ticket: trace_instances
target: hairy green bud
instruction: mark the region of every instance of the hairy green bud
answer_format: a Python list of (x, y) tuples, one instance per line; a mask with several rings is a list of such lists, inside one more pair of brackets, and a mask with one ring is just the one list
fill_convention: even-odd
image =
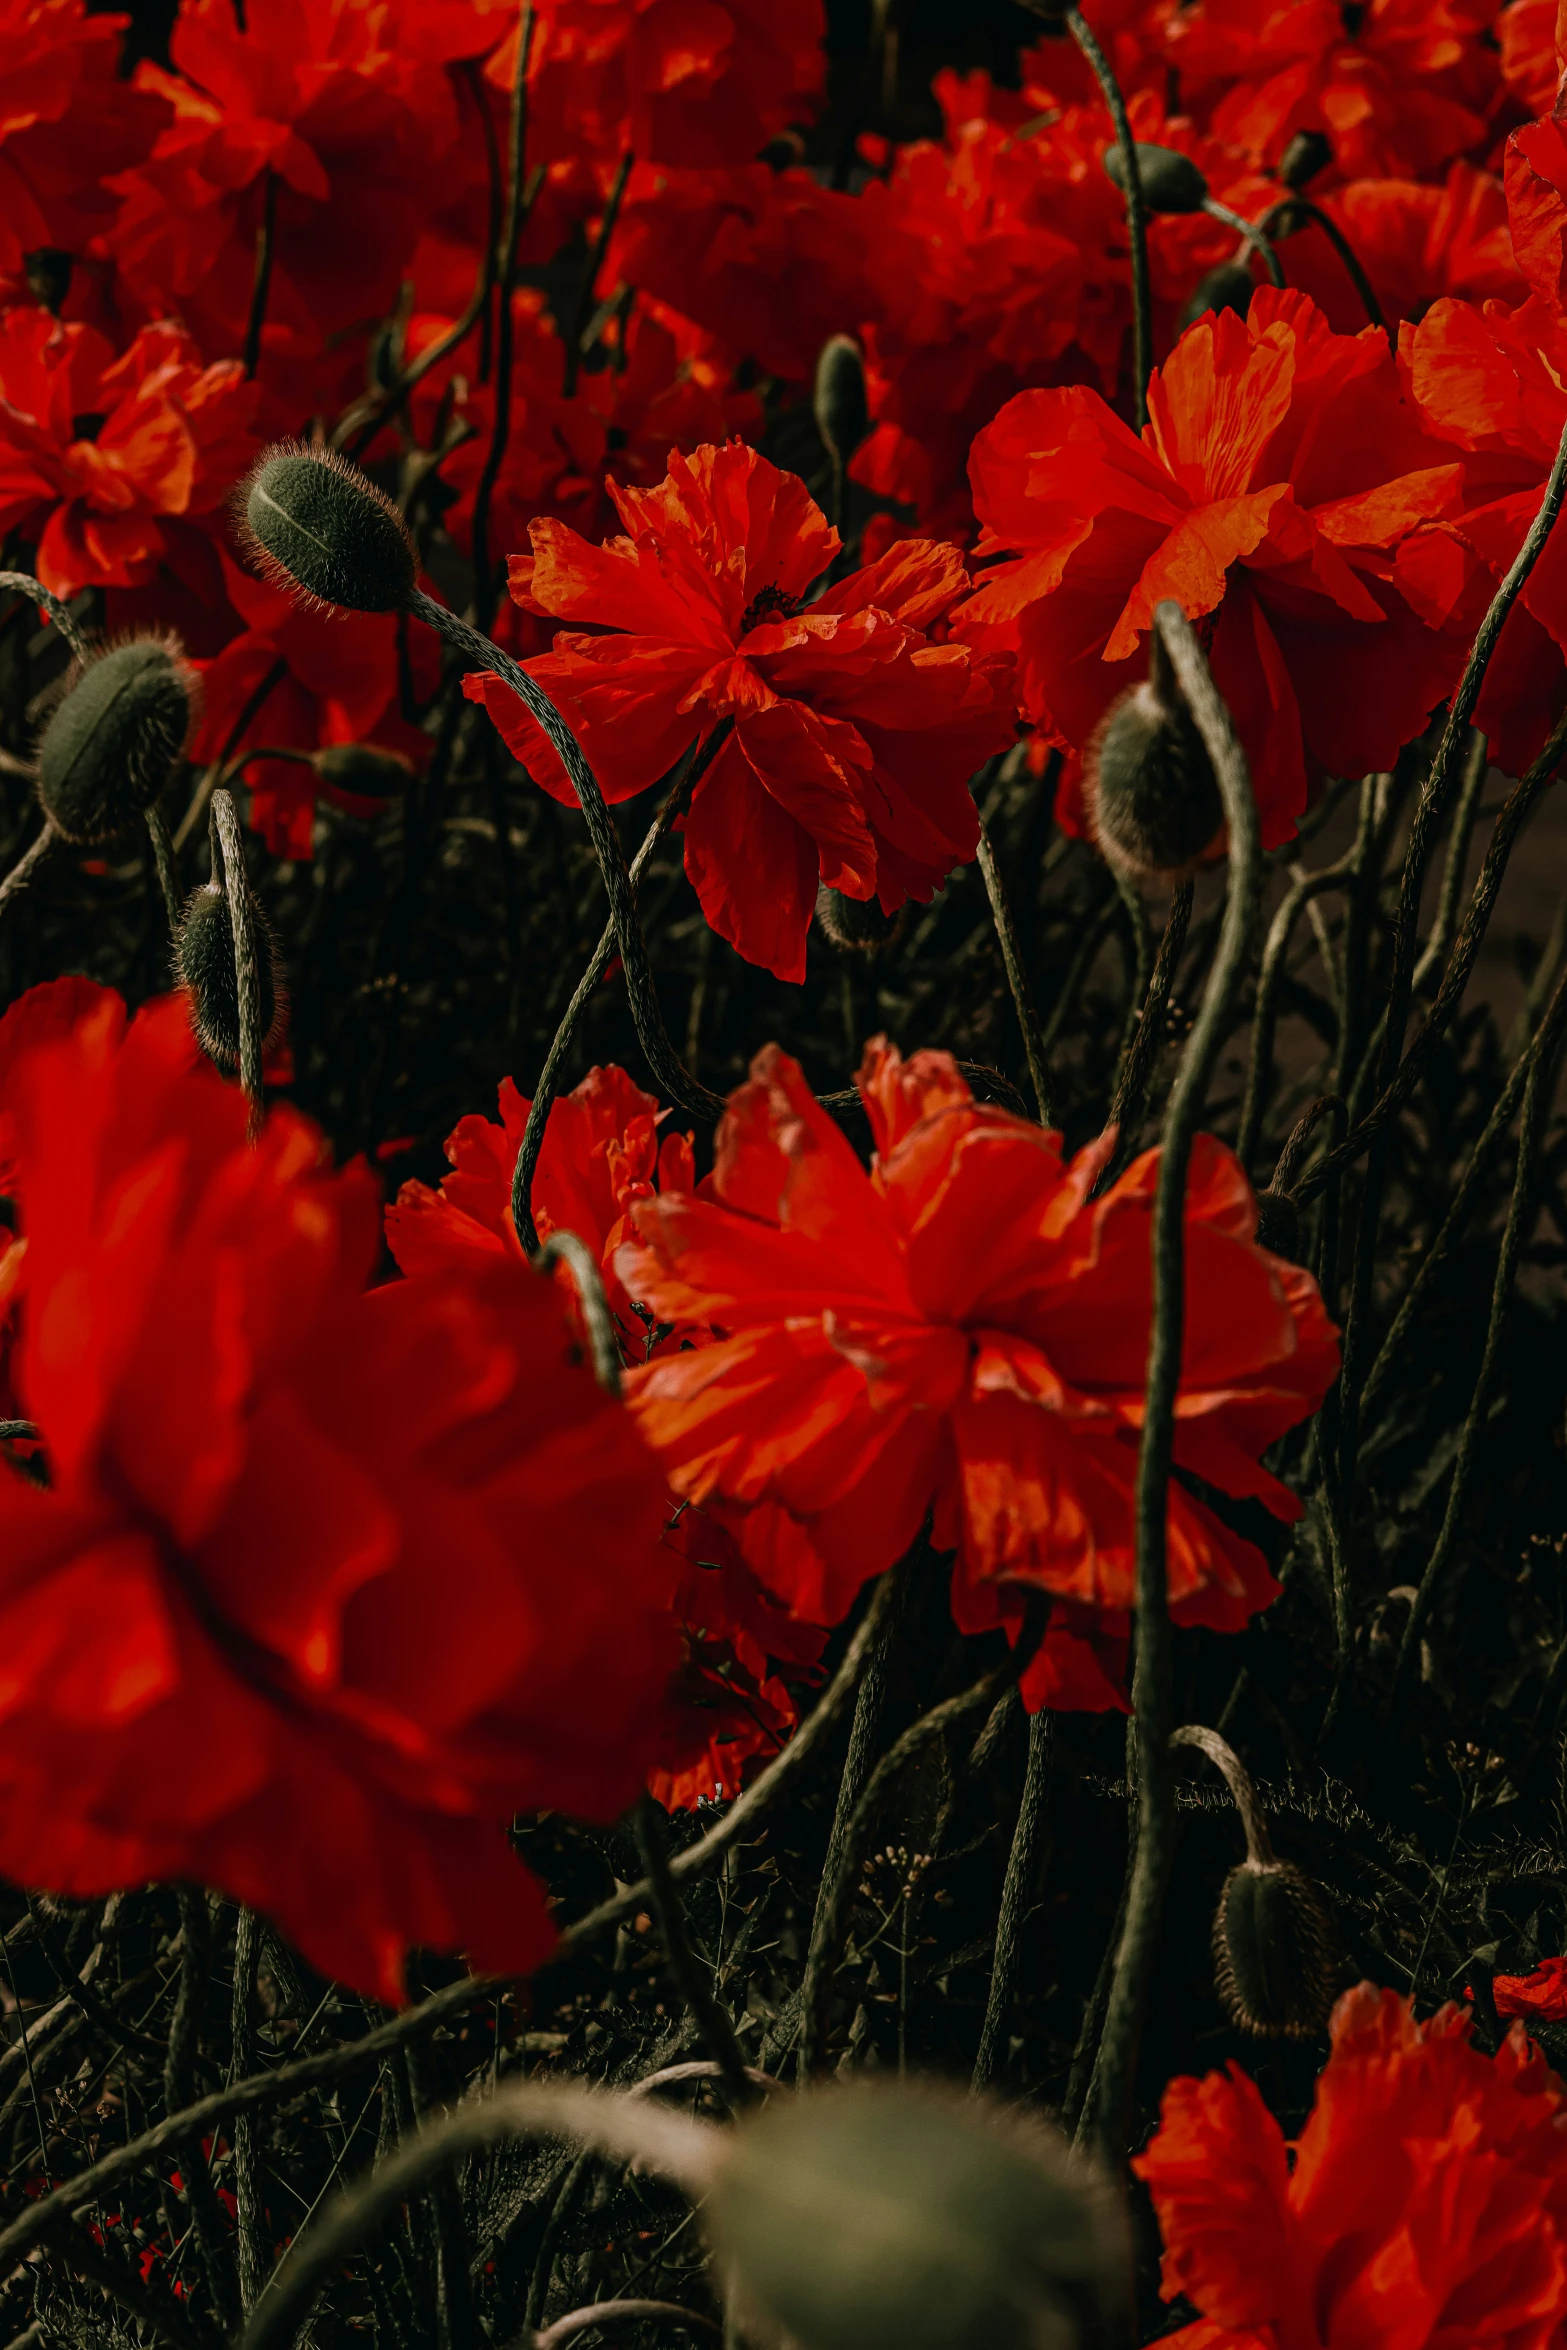
[[(215, 879), (197, 888), (186, 902), (174, 948), (175, 979), (188, 997), (193, 1028), (204, 1050), (221, 1071), (234, 1072), (240, 1064), (240, 1014), (233, 920), (223, 884)], [(269, 1049), (280, 1035), (286, 1000), (274, 936), (258, 901), (250, 894), (250, 917), (256, 949), (261, 1051)]]
[(1230, 310), (1242, 317), (1247, 316), (1256, 281), (1245, 261), (1231, 260), (1218, 265), (1203, 276), (1180, 315), (1179, 328), (1183, 331), (1207, 313), (1221, 314)]
[(243, 542), (256, 565), (272, 582), (328, 606), (360, 612), (390, 612), (403, 607), (417, 584), (417, 558), (411, 535), (398, 509), (361, 470), (325, 446), (283, 442), (265, 453), (240, 488), (236, 510)]
[(866, 437), (869, 421), (864, 362), (860, 346), (852, 337), (841, 334), (831, 337), (822, 348), (817, 365), (814, 390), (814, 413), (818, 431), (826, 448), (840, 466), (845, 465)]
[(1320, 2032), (1326, 2025), (1341, 1974), (1338, 1938), (1322, 1892), (1301, 1869), (1269, 1856), (1249, 1857), (1232, 1870), (1221, 1892), (1213, 1935), (1216, 1987), (1235, 2025), (1257, 2037), (1306, 2037)]
[(1123, 695), (1113, 706), (1089, 749), (1084, 772), (1084, 799), (1091, 831), (1107, 860), (1137, 878), (1184, 876), (1215, 843), (1224, 822), (1222, 800), (1209, 757), (1189, 713), (1173, 691), (1166, 695), (1152, 677)]
[(347, 743), (325, 746), (313, 754), (312, 765), (323, 788), (367, 799), (388, 800), (400, 797), (406, 790), (413, 772), (409, 761), (396, 753), (369, 743)]
[[(1188, 214), (1201, 211), (1209, 195), (1208, 182), (1198, 165), (1187, 155), (1164, 146), (1137, 142), (1135, 149), (1144, 200), (1149, 211), (1158, 214)], [(1107, 149), (1102, 160), (1108, 177), (1124, 192), (1126, 179), (1124, 159), (1118, 144)]]
[(890, 916), (883, 911), (876, 897), (859, 901), (825, 885), (819, 887), (815, 911), (817, 924), (830, 943), (841, 951), (871, 957), (891, 942), (901, 925), (901, 913)]
[(98, 652), (73, 669), (39, 743), (36, 768), (38, 797), (48, 819), (66, 841), (81, 845), (99, 844), (123, 833), (157, 800), (185, 746), (194, 715), (196, 683), (176, 640), (148, 635)]
[(740, 2131), (714, 2182), (706, 2209), (711, 2232), (732, 2273), (748, 2326), (807, 2350), (1080, 2350), (1109, 2339), (1124, 2302), (1125, 2243), (1117, 2201), (1055, 2131), (990, 2103), (925, 2087), (856, 2084), (776, 2101)]
[(1300, 192), (1332, 161), (1333, 151), (1330, 141), (1319, 130), (1300, 130), (1295, 133), (1288, 143), (1278, 166), (1278, 176), (1283, 185), (1294, 192)]

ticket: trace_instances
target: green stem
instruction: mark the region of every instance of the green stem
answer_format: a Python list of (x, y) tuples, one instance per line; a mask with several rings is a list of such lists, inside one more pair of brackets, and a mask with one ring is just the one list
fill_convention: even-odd
[(1029, 1720), (1027, 1761), (1020, 1806), (1004, 1877), (985, 2014), (970, 2087), (977, 2092), (988, 2087), (998, 2070), (1015, 1991), (1027, 1906), (1033, 1891), (1043, 1839), (1046, 1801), (1051, 1771), (1052, 1716), (1041, 1707)]
[(1008, 983), (1021, 1030), (1038, 1121), (1047, 1128), (1052, 1121), (1049, 1077), (1041, 1045), (1039, 1022), (993, 844), (981, 826), (977, 859), (985, 884)]
[(1134, 422), (1140, 431), (1147, 421), (1147, 387), (1153, 366), (1152, 301), (1147, 232), (1147, 212), (1137, 151), (1120, 85), (1093, 34), (1077, 7), (1067, 8), (1063, 21), (1095, 76), (1115, 126), (1120, 155), (1132, 273), (1134, 354)]
[(260, 973), (252, 900), (246, 872), (242, 834), (233, 797), (225, 788), (214, 792), (211, 802), (211, 822), (218, 851), (214, 858), (214, 871), (221, 869), (232, 930), (235, 962), (239, 1081), (249, 1108), (249, 1135), (253, 1142), (259, 1134), (264, 1115)]

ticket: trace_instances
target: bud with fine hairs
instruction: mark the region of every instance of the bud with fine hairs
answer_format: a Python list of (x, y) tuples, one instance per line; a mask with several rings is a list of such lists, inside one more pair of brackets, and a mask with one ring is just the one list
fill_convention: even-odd
[[(1192, 158), (1166, 146), (1136, 142), (1135, 150), (1142, 193), (1147, 209), (1154, 214), (1177, 215), (1201, 212), (1209, 196), (1209, 186), (1204, 174)], [(1108, 148), (1103, 157), (1104, 170), (1116, 186), (1125, 192), (1125, 162), (1119, 145)]]
[(1178, 327), (1182, 333), (1198, 319), (1211, 312), (1217, 315), (1229, 311), (1245, 318), (1257, 283), (1247, 261), (1232, 259), (1217, 265), (1203, 276), (1179, 316)]
[(270, 582), (326, 607), (366, 613), (392, 612), (405, 606), (417, 583), (417, 554), (407, 524), (395, 505), (362, 470), (324, 445), (285, 441), (264, 452), (240, 487), (234, 506), (241, 539), (256, 566)]
[[(189, 1002), (192, 1027), (204, 1051), (225, 1075), (239, 1070), (241, 1058), (241, 1018), (233, 919), (221, 871), (187, 898), (174, 946), (174, 976)], [(286, 1010), (286, 995), (275, 937), (262, 908), (247, 886), (259, 995), (259, 1050), (266, 1053), (279, 1040)]]
[(1181, 695), (1159, 632), (1149, 634), (1149, 677), (1114, 702), (1087, 750), (1082, 789), (1090, 832), (1108, 861), (1135, 879), (1182, 880), (1216, 844), (1224, 823), (1222, 799), (1207, 751)]
[(889, 917), (874, 895), (866, 900), (853, 899), (841, 891), (822, 885), (818, 890), (815, 912), (817, 927), (838, 951), (871, 958), (891, 943), (902, 928), (902, 910)]
[(351, 742), (324, 746), (311, 755), (311, 763), (322, 788), (366, 800), (387, 801), (403, 796), (414, 772), (410, 761), (399, 753), (369, 743)]
[(845, 467), (866, 436), (869, 425), (868, 400), (863, 356), (859, 343), (845, 334), (837, 334), (824, 343), (817, 364), (814, 391), (814, 415), (820, 437), (836, 465)]
[(36, 789), (43, 812), (63, 839), (73, 845), (93, 846), (123, 835), (156, 802), (186, 748), (198, 707), (198, 682), (176, 638), (149, 633), (90, 654), (68, 672), (63, 693), (47, 723), (36, 754)]
[(1250, 2036), (1268, 2038), (1313, 2037), (1325, 2028), (1344, 1969), (1339, 1936), (1322, 1891), (1302, 1869), (1275, 1856), (1253, 1782), (1237, 1754), (1217, 1732), (1194, 1724), (1175, 1731), (1171, 1744), (1196, 1748), (1221, 1769), (1246, 1832), (1247, 1857), (1230, 1872), (1222, 1887), (1213, 1930), (1216, 1989), (1234, 2025)]
[(1117, 2194), (1048, 2125), (987, 2100), (930, 2086), (859, 2081), (776, 2100), (739, 2129), (710, 2189), (704, 2215), (749, 2338), (802, 2350), (1100, 2350), (1121, 2339), (1127, 2311), (1128, 2253)]

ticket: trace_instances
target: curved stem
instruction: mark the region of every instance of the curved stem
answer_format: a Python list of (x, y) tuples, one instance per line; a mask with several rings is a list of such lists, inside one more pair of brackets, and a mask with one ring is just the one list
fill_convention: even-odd
[(89, 649), (86, 639), (66, 604), (32, 575), (20, 571), (0, 570), (0, 590), (11, 590), (32, 600), (59, 630), (71, 652), (78, 661), (86, 661)]
[(985, 884), (1008, 983), (1021, 1030), (1039, 1124), (1048, 1127), (1051, 1123), (1049, 1075), (1042, 1052), (1038, 1019), (993, 844), (981, 824), (977, 859)]
[(503, 2090), (420, 2131), (410, 2144), (346, 2194), (291, 2246), (242, 2335), (240, 2350), (287, 2350), (324, 2283), (351, 2250), (392, 2219), (406, 2200), (468, 2155), (522, 2134), (565, 2138), (657, 2172), (695, 2196), (703, 2192), (713, 2174), (724, 2134), (715, 2127), (643, 2101), (554, 2084), (529, 2083)]
[(1236, 1149), (1242, 1167), (1249, 1171), (1256, 1150), (1263, 1112), (1266, 1077), (1271, 1065), (1277, 1018), (1277, 999), (1285, 968), (1285, 959), (1295, 923), (1306, 904), (1318, 894), (1339, 886), (1353, 876), (1356, 861), (1352, 852), (1333, 865), (1295, 879), (1278, 906), (1268, 932), (1257, 984), (1247, 1084)]
[(1430, 974), (1440, 967), (1448, 955), (1457, 923), (1466, 863), (1488, 767), (1488, 744), (1484, 734), (1474, 731), (1455, 809), (1436, 920), (1414, 972), (1414, 988), (1419, 989)]
[(276, 206), (278, 183), (278, 174), (269, 164), (263, 172), (263, 209), (257, 232), (252, 294), (242, 350), (243, 373), (247, 380), (253, 380), (258, 370), (274, 258)]
[(177, 872), (168, 825), (161, 808), (155, 804), (146, 810), (146, 819), (160, 889), (164, 902), (171, 938), (178, 932), (181, 916), (181, 902)]
[(565, 399), (575, 395), (582, 354), (582, 342), (592, 318), (597, 282), (618, 218), (634, 159), (631, 151), (624, 152), (606, 202), (605, 209), (577, 296), (566, 337), (562, 389)]
[(592, 2303), (562, 2316), (544, 2331), (536, 2333), (531, 2350), (554, 2350), (584, 2332), (615, 2325), (664, 2319), (693, 2333), (721, 2337), (724, 2329), (711, 2317), (678, 2304), (654, 2299), (626, 2299)]
[(249, 1108), (249, 1135), (253, 1142), (259, 1134), (264, 1114), (260, 974), (252, 901), (247, 878), (242, 837), (236, 806), (228, 789), (218, 789), (211, 798), (211, 821), (220, 853), (213, 862), (221, 867), (234, 944), (240, 1084)]
[(42, 830), (22, 856), (0, 882), (0, 909), (31, 881), (37, 870), (60, 837), (51, 823), (46, 819)]
[(553, 1231), (532, 1261), (540, 1272), (548, 1275), (557, 1264), (565, 1264), (573, 1280), (598, 1386), (612, 1396), (618, 1397), (621, 1390), (621, 1362), (617, 1329), (606, 1298), (600, 1266), (580, 1236), (569, 1230)]
[(966, 1715), (990, 1705), (1001, 1691), (1019, 1681), (1036, 1654), (1045, 1629), (1049, 1601), (1037, 1592), (1029, 1593), (1024, 1629), (1006, 1663), (958, 1694), (934, 1706), (907, 1729), (873, 1769), (850, 1817), (833, 1879), (823, 1883), (813, 1926), (801, 1992), (801, 2030), (798, 2061), (799, 2078), (804, 2083), (820, 2070), (827, 2051), (828, 2023), (834, 1976), (864, 1844), (887, 1787), (916, 1755)]
[(1171, 1748), (1190, 1747), (1202, 1752), (1223, 1774), (1242, 1822), (1247, 1842), (1247, 1856), (1251, 1862), (1270, 1866), (1275, 1859), (1264, 1816), (1251, 1777), (1235, 1751), (1218, 1732), (1200, 1725), (1187, 1725), (1173, 1731), (1170, 1742)]
[(652, 1903), (670, 1973), (677, 1990), (706, 2043), (732, 2105), (737, 2112), (754, 2103), (756, 2096), (729, 2016), (723, 2008), (691, 1944), (678, 1888), (672, 1878), (663, 1814), (652, 1795), (645, 1793), (638, 1808), (638, 1836), (647, 1877), (652, 1889)]
[[(531, 1253), (539, 1243), (531, 1211), (531, 1191), (551, 1109), (558, 1092), (560, 1075), (582, 1017), (613, 957), (618, 932), (612, 916), (560, 1021), (531, 1100), (512, 1180), (511, 1205), (513, 1228), (524, 1251)], [(732, 719), (725, 719), (683, 766), (634, 858), (627, 879), (634, 894), (656, 847), (685, 804), (692, 789), (732, 729)]]
[(1173, 1851), (1174, 1803), (1170, 1759), (1172, 1656), (1167, 1580), (1167, 1511), (1184, 1320), (1184, 1229), (1186, 1184), (1194, 1136), (1242, 980), (1260, 896), (1261, 864), (1257, 814), (1245, 757), (1191, 625), (1174, 602), (1164, 601), (1154, 615), (1188, 708), (1206, 747), (1219, 785), (1229, 831), (1229, 883), (1220, 938), (1207, 988), (1178, 1070), (1166, 1115), (1153, 1217), (1153, 1288), (1147, 1383), (1136, 1487), (1136, 1657), (1132, 1700), (1138, 1771), (1138, 1839), (1099, 2056), (1096, 2124), (1101, 2141), (1118, 2165), (1126, 2143), (1141, 2030)]
[(1388, 326), (1372, 284), (1351, 243), (1329, 213), (1302, 194), (1292, 193), (1284, 204), (1274, 207), (1265, 218), (1264, 229), (1271, 235), (1287, 235), (1293, 224), (1280, 219), (1281, 215), (1298, 214), (1321, 227), (1344, 266), (1356, 289), (1371, 325), (1388, 333), (1390, 341), (1397, 342), (1393, 330)]
[(195, 833), (215, 788), (228, 780), (226, 772), (238, 746), (265, 703), (287, 674), (287, 663), (280, 655), (258, 682), (232, 725), (218, 758), (206, 767), (174, 832), (173, 847), (178, 853)]
[(1262, 225), (1251, 221), (1224, 203), (1210, 196), (1205, 201), (1202, 208), (1207, 215), (1236, 231), (1262, 261), (1272, 284), (1282, 289), (1286, 282), (1278, 256), (1270, 237)]
[(494, 273), (499, 292), (495, 347), (494, 417), (490, 441), (475, 493), (471, 531), (474, 575), (474, 607), (480, 627), (488, 630), (495, 610), (497, 585), (489, 547), (489, 519), (491, 503), (510, 437), (513, 346), (512, 290), (525, 207), (523, 172), (527, 116), (527, 80), (535, 22), (534, 0), (524, 0), (512, 91), (508, 163), (509, 174), (504, 231)]
[(846, 1757), (839, 1784), (812, 1924), (813, 1937), (827, 1897), (827, 1889), (840, 1875), (855, 1811), (873, 1767), (873, 1754), (879, 1739), (888, 1691), (890, 1657), (904, 1617), (911, 1578), (911, 1557), (906, 1557), (889, 1572), (889, 1601), (883, 1614), (859, 1684)]
[(1119, 146), (1131, 256), (1134, 345), (1134, 422), (1139, 431), (1147, 422), (1147, 384), (1153, 368), (1152, 302), (1147, 233), (1147, 212), (1136, 146), (1120, 86), (1094, 35), (1077, 7), (1065, 10), (1064, 23), (1095, 76), (1113, 120)]
[(1049, 1786), (1052, 1744), (1052, 1716), (1042, 1708), (1029, 1718), (1027, 1759), (1021, 1801), (1008, 1858), (998, 1917), (987, 2003), (971, 2083), (974, 2092), (986, 2089), (996, 2074), (1015, 1989), (1026, 1910), (1034, 1884), (1043, 1837), (1046, 1798)]
[[(1189, 878), (1176, 886), (1136, 1030), (1122, 1061), (1107, 1123), (1120, 1131), (1115, 1163), (1123, 1163), (1135, 1141), (1158, 1048), (1163, 1035), (1175, 978), (1186, 941), (1194, 898), (1194, 882)], [(1098, 1187), (1104, 1189), (1111, 1170), (1107, 1167)]]
[(717, 1119), (725, 1105), (688, 1076), (669, 1041), (656, 995), (623, 851), (599, 786), (568, 723), (530, 676), (496, 644), (419, 590), (409, 598), (408, 609), (448, 639), (470, 668), (495, 671), (521, 700), (560, 757), (586, 821), (608, 895), (634, 1023), (655, 1081), (668, 1100), (702, 1119)]

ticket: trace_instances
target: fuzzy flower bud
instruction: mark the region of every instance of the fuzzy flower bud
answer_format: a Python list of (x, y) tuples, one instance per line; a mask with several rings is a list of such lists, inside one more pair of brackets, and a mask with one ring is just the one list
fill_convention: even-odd
[(325, 746), (314, 753), (311, 762), (324, 789), (367, 799), (386, 801), (403, 796), (413, 772), (408, 760), (395, 752), (367, 743), (343, 743)]
[(37, 794), (47, 818), (66, 841), (80, 845), (98, 844), (122, 834), (156, 801), (185, 746), (192, 724), (196, 682), (175, 639), (144, 636), (95, 654), (74, 669), (46, 727), (37, 754)]
[[(175, 978), (189, 999), (192, 1024), (198, 1039), (216, 1067), (230, 1074), (240, 1065), (241, 1028), (233, 920), (222, 880), (215, 878), (195, 890), (186, 902), (174, 948)], [(285, 998), (274, 935), (257, 900), (250, 894), (250, 917), (255, 944), (259, 998), (260, 1049), (264, 1052), (276, 1042), (282, 1026)]]
[(1169, 671), (1157, 631), (1150, 640), (1150, 675), (1113, 704), (1089, 749), (1084, 772), (1084, 798), (1092, 833), (1107, 860), (1137, 878), (1183, 876), (1212, 848), (1223, 826), (1223, 804), (1207, 751)]
[(1219, 264), (1204, 275), (1180, 314), (1179, 327), (1182, 332), (1209, 311), (1218, 314), (1231, 310), (1241, 317), (1246, 317), (1257, 282), (1245, 261), (1231, 260)]
[(1294, 192), (1300, 192), (1332, 161), (1333, 151), (1331, 144), (1321, 131), (1314, 130), (1300, 130), (1293, 135), (1285, 149), (1278, 167), (1278, 176), (1283, 185)]
[[(1208, 182), (1198, 165), (1188, 155), (1161, 145), (1136, 143), (1136, 154), (1142, 191), (1148, 210), (1156, 214), (1188, 214), (1201, 211), (1209, 195)], [(1119, 145), (1107, 149), (1103, 158), (1105, 172), (1118, 187), (1125, 191), (1125, 167)]]
[(829, 453), (840, 466), (845, 466), (868, 432), (868, 405), (863, 356), (858, 342), (841, 333), (830, 338), (822, 347), (817, 366), (814, 391), (814, 411), (818, 432)]
[(815, 913), (817, 925), (833, 946), (843, 952), (872, 957), (891, 941), (900, 926), (899, 915), (887, 916), (874, 896), (866, 900), (852, 899), (840, 891), (823, 886), (818, 891)]
[(255, 564), (270, 581), (323, 604), (358, 612), (390, 612), (404, 605), (417, 584), (417, 556), (406, 523), (396, 507), (362, 471), (325, 446), (283, 442), (264, 454), (240, 488), (236, 509), (242, 538)]
[(1054, 2131), (988, 2103), (924, 2088), (856, 2085), (776, 2102), (740, 2132), (710, 2191), (706, 2216), (731, 2270), (750, 2326), (808, 2350), (1081, 2350), (1108, 2339), (1124, 2296), (1125, 2247), (1115, 2199)]

